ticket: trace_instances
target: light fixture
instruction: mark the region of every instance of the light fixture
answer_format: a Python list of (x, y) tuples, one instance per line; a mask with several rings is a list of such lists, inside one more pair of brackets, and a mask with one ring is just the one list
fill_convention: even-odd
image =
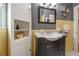
[(56, 3), (40, 3), (40, 7), (41, 6), (49, 8), (55, 8), (56, 7)]

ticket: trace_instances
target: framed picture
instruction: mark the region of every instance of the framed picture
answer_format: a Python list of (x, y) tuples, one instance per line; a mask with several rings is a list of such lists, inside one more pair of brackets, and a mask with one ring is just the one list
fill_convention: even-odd
[(56, 10), (54, 9), (43, 7), (39, 6), (38, 9), (38, 23), (43, 23), (52, 24), (56, 23)]

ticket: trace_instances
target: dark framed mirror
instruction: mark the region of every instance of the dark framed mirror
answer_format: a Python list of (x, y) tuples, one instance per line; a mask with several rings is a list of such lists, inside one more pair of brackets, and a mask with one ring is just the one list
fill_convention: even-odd
[(56, 9), (48, 8), (40, 6), (38, 8), (38, 23), (44, 23), (51, 24), (55, 24), (56, 22)]

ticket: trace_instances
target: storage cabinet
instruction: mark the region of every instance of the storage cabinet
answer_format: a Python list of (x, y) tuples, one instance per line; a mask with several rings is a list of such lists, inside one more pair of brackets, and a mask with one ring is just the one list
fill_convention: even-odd
[(65, 36), (63, 36), (63, 37), (56, 41), (49, 41), (45, 38), (37, 38), (37, 39), (36, 43), (37, 41), (36, 48), (37, 46), (36, 50), (37, 48), (36, 55), (39, 56), (64, 56), (65, 54)]
[(8, 20), (8, 27), (9, 31), (8, 29), (9, 35), (9, 41), (10, 47), (9, 45), (10, 49), (10, 55), (15, 56), (31, 56), (31, 4), (29, 3), (11, 3), (13, 4), (8, 4), (8, 11), (10, 12), (11, 10), (11, 15), (9, 12), (8, 15), (9, 13)]

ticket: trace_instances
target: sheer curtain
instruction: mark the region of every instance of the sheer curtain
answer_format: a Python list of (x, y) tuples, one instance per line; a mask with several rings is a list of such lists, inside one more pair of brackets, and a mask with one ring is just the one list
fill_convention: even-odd
[(0, 28), (6, 28), (7, 26), (7, 11), (6, 13), (7, 9), (6, 8), (6, 4), (2, 3), (2, 5), (0, 2)]

